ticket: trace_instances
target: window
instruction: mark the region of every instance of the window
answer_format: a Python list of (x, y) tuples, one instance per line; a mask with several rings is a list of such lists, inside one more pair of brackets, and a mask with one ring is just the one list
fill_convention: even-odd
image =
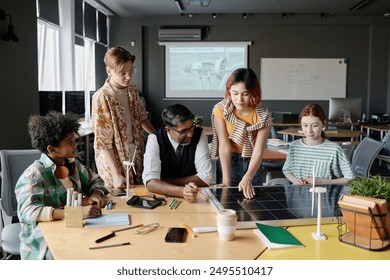
[(38, 50), (39, 84), (39, 90), (60, 90), (60, 79), (59, 56), (59, 28), (49, 23), (38, 20)]
[[(104, 53), (100, 50), (102, 45), (106, 49), (108, 42), (108, 12), (94, 1), (90, 0), (74, 0), (70, 1), (48, 0), (36, 0), (37, 6), (38, 52), (39, 91), (62, 91), (63, 95), (67, 91), (80, 91), (85, 92), (85, 100), (87, 101), (85, 107), (86, 115), (90, 114), (90, 92), (96, 90), (96, 75), (95, 60), (103, 60)], [(65, 108), (64, 102), (63, 112), (73, 109), (71, 108)], [(100, 47), (97, 53), (95, 50), (96, 47)], [(97, 71), (105, 71), (104, 68)], [(64, 101), (65, 97), (61, 98)]]

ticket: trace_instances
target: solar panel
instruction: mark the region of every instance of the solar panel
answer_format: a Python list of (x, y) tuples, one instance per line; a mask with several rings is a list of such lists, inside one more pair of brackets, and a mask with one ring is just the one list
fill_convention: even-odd
[[(256, 195), (254, 199), (245, 199), (242, 193), (238, 191), (238, 187), (222, 188), (207, 188), (205, 191), (209, 197), (209, 201), (216, 211), (223, 209), (233, 209), (237, 212), (238, 218), (238, 225), (242, 228), (255, 228), (255, 223), (260, 222), (266, 224), (278, 226), (312, 225), (317, 223), (317, 194), (315, 194), (314, 209), (314, 215), (311, 217), (312, 197), (312, 193), (309, 192), (310, 186), (297, 186), (292, 185), (288, 186), (255, 186)], [(321, 196), (322, 209), (321, 224), (333, 223), (337, 223), (337, 217), (340, 216), (340, 211), (337, 203), (341, 194), (349, 194), (349, 187), (338, 185), (329, 185), (327, 186), (321, 186), (326, 188), (326, 193)]]

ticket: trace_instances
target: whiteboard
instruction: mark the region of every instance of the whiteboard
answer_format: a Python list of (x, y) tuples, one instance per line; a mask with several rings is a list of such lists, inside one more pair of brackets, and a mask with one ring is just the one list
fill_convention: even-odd
[(330, 97), (346, 97), (347, 67), (347, 59), (343, 58), (319, 58), (262, 58), (260, 67), (261, 71), (261, 76), (262, 100), (329, 100)]

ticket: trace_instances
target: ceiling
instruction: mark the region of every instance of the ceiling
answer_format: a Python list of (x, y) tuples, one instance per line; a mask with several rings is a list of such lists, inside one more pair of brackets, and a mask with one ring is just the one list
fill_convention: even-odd
[[(301, 14), (324, 13), (328, 15), (350, 15), (383, 16), (390, 13), (390, 0), (94, 0), (99, 4), (107, 8), (120, 17), (145, 17), (170, 16), (184, 14), (210, 14), (214, 13), (219, 14), (247, 13), (248, 17), (252, 14), (273, 14), (271, 13)], [(359, 8), (351, 11), (349, 10), (360, 3), (364, 4)], [(181, 2), (182, 10), (178, 9), (177, 1)]]

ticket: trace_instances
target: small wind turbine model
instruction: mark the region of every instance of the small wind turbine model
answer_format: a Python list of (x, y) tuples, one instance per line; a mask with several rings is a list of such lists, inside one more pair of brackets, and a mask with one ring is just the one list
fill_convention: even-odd
[(130, 168), (132, 168), (135, 176), (136, 175), (137, 175), (134, 162), (137, 149), (136, 148), (133, 154), (133, 157), (131, 162), (129, 161), (123, 161), (123, 165), (127, 166), (126, 167), (126, 196), (122, 196), (123, 199), (127, 199), (131, 198), (134, 194), (132, 190), (130, 195)]
[(315, 197), (314, 193), (318, 194), (317, 200), (318, 198), (318, 202), (317, 209), (318, 207), (317, 220), (317, 231), (312, 233), (313, 238), (317, 240), (325, 240), (327, 239), (326, 235), (321, 232), (321, 220), (322, 212), (321, 195), (322, 193), (326, 193), (326, 188), (324, 187), (316, 187), (315, 184), (315, 169), (313, 165), (312, 175), (313, 181), (313, 183), (312, 188), (308, 191), (312, 192), (312, 205), (311, 214), (313, 217), (314, 213), (314, 201)]

